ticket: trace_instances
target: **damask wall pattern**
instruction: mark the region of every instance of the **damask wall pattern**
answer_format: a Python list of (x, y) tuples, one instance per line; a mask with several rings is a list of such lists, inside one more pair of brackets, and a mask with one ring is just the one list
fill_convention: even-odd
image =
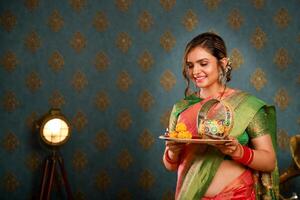
[[(218, 33), (225, 39), (233, 65), (233, 79), (229, 86), (240, 88), (249, 92), (276, 106), (278, 122), (278, 160), (281, 173), (291, 162), (289, 147), (289, 137), (299, 134), (300, 118), (299, 90), (300, 80), (300, 62), (298, 58), (300, 51), (300, 1), (258, 0), (231, 1), (227, 0), (118, 0), (108, 1), (86, 0), (22, 0), (2, 0), (0, 4), (0, 90), (1, 110), (0, 183), (1, 199), (31, 199), (37, 196), (41, 180), (44, 158), (49, 153), (39, 140), (34, 123), (51, 108), (60, 108), (72, 124), (72, 133), (70, 141), (61, 148), (71, 187), (77, 199), (173, 199), (177, 174), (165, 171), (161, 161), (164, 145), (157, 137), (162, 134), (168, 123), (168, 118), (173, 103), (182, 98), (185, 86), (181, 73), (181, 59), (186, 42), (200, 32), (211, 31)], [(300, 191), (299, 178), (287, 182), (280, 190), (287, 195)]]

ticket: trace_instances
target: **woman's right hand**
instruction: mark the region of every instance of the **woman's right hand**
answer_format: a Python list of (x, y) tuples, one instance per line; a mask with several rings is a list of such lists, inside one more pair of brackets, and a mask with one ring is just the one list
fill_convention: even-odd
[(165, 146), (166, 144), (166, 152), (167, 152), (169, 157), (172, 159), (177, 160), (180, 153), (184, 147), (185, 145), (185, 143), (180, 143), (172, 141), (166, 141)]
[(171, 171), (176, 171), (178, 167), (180, 159), (180, 155), (185, 145), (184, 143), (179, 143), (172, 141), (166, 141), (165, 144), (166, 145), (163, 158), (163, 161), (166, 168)]

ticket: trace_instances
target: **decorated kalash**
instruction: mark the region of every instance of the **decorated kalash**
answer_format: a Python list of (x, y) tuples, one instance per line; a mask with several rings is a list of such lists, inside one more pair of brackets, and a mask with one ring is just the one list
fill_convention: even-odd
[[(174, 131), (169, 132), (167, 128), (167, 130), (165, 134), (165, 136), (170, 138), (187, 139), (224, 139), (228, 136), (229, 132), (232, 127), (232, 112), (230, 108), (223, 102), (216, 99), (212, 99), (212, 100), (207, 101), (202, 107), (198, 113), (198, 133), (197, 135), (193, 135), (190, 131), (187, 130), (187, 125), (182, 122), (177, 123)], [(208, 112), (214, 105), (218, 104), (219, 102), (224, 108), (224, 119), (209, 119), (207, 118), (208, 114)]]

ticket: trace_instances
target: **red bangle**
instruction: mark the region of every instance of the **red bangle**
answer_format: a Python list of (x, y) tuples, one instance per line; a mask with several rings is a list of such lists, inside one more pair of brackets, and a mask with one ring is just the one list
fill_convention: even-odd
[(168, 152), (170, 151), (168, 150), (166, 150), (165, 155), (165, 160), (170, 164), (177, 164), (178, 162), (177, 161), (173, 161), (169, 156)]
[(252, 149), (246, 146), (242, 146), (243, 152), (243, 156), (241, 158), (237, 158), (233, 157), (233, 161), (234, 160), (242, 164), (247, 165), (251, 164), (252, 161), (254, 156), (254, 153)]

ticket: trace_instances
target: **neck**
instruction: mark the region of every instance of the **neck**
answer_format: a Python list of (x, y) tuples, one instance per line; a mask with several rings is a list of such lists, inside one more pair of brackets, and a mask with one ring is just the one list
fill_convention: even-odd
[(222, 96), (226, 89), (226, 86), (219, 84), (215, 84), (217, 85), (213, 85), (208, 88), (201, 88), (200, 93), (200, 97), (203, 98), (210, 98), (208, 97), (216, 98), (220, 98)]

